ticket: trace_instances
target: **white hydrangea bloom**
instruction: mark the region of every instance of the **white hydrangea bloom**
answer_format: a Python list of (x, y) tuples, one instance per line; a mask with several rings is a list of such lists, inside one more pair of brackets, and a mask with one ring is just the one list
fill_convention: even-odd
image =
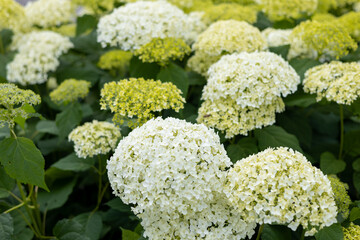
[(292, 67), (282, 57), (270, 52), (258, 52), (250, 53), (242, 52), (242, 53), (223, 56), (219, 61), (211, 66), (208, 72), (209, 77), (208, 82), (203, 91), (202, 99), (206, 100), (209, 99), (213, 101), (222, 97), (230, 97), (235, 100), (237, 104), (243, 108), (248, 107), (259, 107), (264, 104), (271, 104), (276, 97), (285, 96), (296, 91), (297, 86), (300, 82), (300, 78)]
[(292, 32), (292, 29), (281, 29), (265, 28), (261, 33), (262, 35), (266, 40), (270, 48), (271, 47), (275, 47), (290, 44), (289, 37)]
[(302, 154), (291, 149), (282, 147), (275, 149), (270, 148), (257, 154), (248, 157), (237, 162), (227, 175), (228, 181), (225, 188), (230, 201), (238, 211), (246, 213), (250, 219), (255, 221), (260, 224), (281, 224), (286, 225), (294, 231), (301, 224), (306, 231), (304, 236), (310, 236), (315, 234), (318, 230), (331, 224), (336, 223), (337, 209), (329, 179), (318, 169), (312, 165)]
[(117, 141), (121, 136), (120, 129), (113, 124), (108, 122), (100, 122), (96, 120), (91, 121), (93, 122), (88, 122), (83, 125), (76, 128), (68, 135), (69, 141), (73, 141), (76, 155), (80, 158), (92, 157), (96, 155), (102, 154), (106, 154), (111, 151), (115, 149)]
[(104, 47), (108, 45), (113, 46), (117, 46), (124, 50), (135, 50), (148, 43), (154, 38), (163, 38), (170, 37), (179, 38), (190, 44), (194, 41), (197, 35), (204, 27), (203, 23), (200, 21), (200, 17), (196, 15), (187, 15), (180, 9), (164, 1), (139, 1), (127, 4), (114, 10), (112, 13), (101, 18), (98, 25), (98, 40), (102, 45)]
[(59, 25), (63, 23), (69, 22), (73, 17), (75, 13), (74, 9), (70, 0), (38, 0), (33, 2), (28, 2), (25, 8), (25, 13), (29, 21), (34, 25), (41, 27), (46, 28)]
[[(170, 236), (176, 239), (197, 239), (200, 235), (205, 239), (221, 239), (217, 237), (211, 237), (217, 232), (231, 237), (224, 239), (238, 239), (253, 235), (253, 223), (249, 226), (246, 219), (233, 217), (240, 214), (232, 213), (230, 206), (220, 200), (216, 197), (223, 194), (223, 187), (227, 168), (231, 166), (231, 161), (227, 156), (224, 148), (215, 132), (200, 124), (192, 124), (185, 121), (173, 118), (162, 119), (157, 118), (150, 120), (140, 127), (133, 130), (128, 136), (121, 140), (114, 154), (107, 163), (108, 175), (110, 183), (115, 195), (119, 196), (124, 203), (136, 205), (131, 209), (143, 220), (146, 235), (153, 239), (166, 239)], [(217, 212), (221, 208), (224, 212)]]
[(58, 58), (62, 54), (67, 52), (73, 45), (68, 38), (56, 33), (49, 31), (42, 31), (38, 32), (33, 32), (17, 37), (11, 49), (17, 49), (19, 53), (15, 56), (14, 60), (7, 65), (7, 80), (10, 82), (18, 83), (24, 86), (30, 84), (40, 84), (46, 82), (48, 78), (48, 72), (55, 71), (59, 64)]

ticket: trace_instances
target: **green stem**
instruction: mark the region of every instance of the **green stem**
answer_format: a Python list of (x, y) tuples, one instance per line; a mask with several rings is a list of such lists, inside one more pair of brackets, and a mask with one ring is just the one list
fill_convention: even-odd
[(264, 225), (262, 224), (259, 229), (256, 240), (260, 240), (260, 237), (264, 227)]
[(9, 194), (21, 203), (24, 202), (19, 198), (13, 193), (11, 191), (7, 191)]
[(11, 137), (15, 138), (16, 140), (17, 137), (13, 129), (11, 127), (10, 129), (10, 133)]
[(19, 208), (23, 206), (24, 206), (25, 203), (23, 202), (9, 209), (4, 212), (6, 215), (6, 213), (10, 213), (10, 212)]
[[(43, 223), (42, 225), (42, 223), (40, 211), (37, 201), (37, 196), (38, 188), (39, 187), (35, 186), (35, 191), (30, 196), (32, 203), (34, 207), (35, 217), (37, 225), (39, 228), (41, 234), (43, 235), (46, 233), (42, 231), (41, 231)], [(29, 185), (30, 190), (31, 189), (34, 189), (34, 187), (33, 185)]]
[(300, 240), (304, 240), (305, 234), (305, 229), (303, 229), (302, 232)]
[(340, 104), (339, 106), (340, 114), (340, 142), (339, 157), (338, 157), (340, 161), (342, 159), (342, 155), (344, 142), (344, 120), (343, 105)]
[(36, 235), (36, 231), (35, 230), (32, 226), (30, 222), (28, 220), (24, 214), (21, 210), (17, 209), (17, 210), (21, 215), (24, 220), (31, 230), (34, 232), (37, 237), (39, 235)]

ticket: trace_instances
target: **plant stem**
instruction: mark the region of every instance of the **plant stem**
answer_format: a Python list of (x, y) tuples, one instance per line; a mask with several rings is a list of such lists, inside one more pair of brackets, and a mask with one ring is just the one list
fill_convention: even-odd
[(300, 240), (304, 240), (305, 234), (305, 229), (303, 229), (302, 232)]
[[(35, 191), (30, 196), (32, 203), (34, 207), (35, 216), (37, 223), (37, 227), (38, 225), (41, 234), (43, 235), (46, 233), (42, 231), (41, 231), (43, 223), (42, 225), (42, 223), (40, 211), (37, 201), (37, 196), (38, 188), (39, 187), (35, 186)], [(31, 189), (34, 189), (34, 187), (33, 185), (29, 185), (30, 190)]]
[(6, 215), (6, 213), (10, 213), (10, 212), (19, 208), (23, 206), (24, 206), (25, 203), (23, 202), (9, 209), (4, 212)]
[(97, 204), (92, 213), (96, 212), (100, 206), (102, 199), (109, 184), (108, 181), (105, 186), (103, 186), (102, 177), (106, 172), (106, 170), (105, 168), (103, 172), (102, 165), (102, 160), (101, 156), (98, 155), (99, 165), (98, 169), (95, 168), (97, 173), (98, 173), (98, 183), (99, 181), (98, 189)]
[(260, 237), (264, 227), (264, 225), (262, 224), (259, 229), (256, 240), (260, 240)]
[(342, 156), (344, 141), (344, 120), (343, 105), (340, 104), (339, 106), (340, 114), (340, 143), (339, 156), (339, 160), (342, 160)]

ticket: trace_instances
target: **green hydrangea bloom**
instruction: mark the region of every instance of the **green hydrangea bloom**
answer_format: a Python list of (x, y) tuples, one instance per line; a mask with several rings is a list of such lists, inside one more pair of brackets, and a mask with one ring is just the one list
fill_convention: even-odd
[(111, 10), (114, 8), (116, 0), (73, 0), (74, 3), (85, 7), (92, 13), (98, 15), (104, 12), (106, 12)]
[(120, 74), (121, 75), (125, 74), (129, 67), (131, 58), (132, 58), (132, 53), (130, 52), (119, 50), (113, 50), (107, 52), (101, 56), (97, 65), (102, 69), (107, 70), (109, 70), (112, 75), (116, 75)]
[(311, 19), (314, 21), (323, 22), (328, 22), (336, 20), (337, 18), (333, 15), (329, 13), (317, 13), (313, 15)]
[(172, 38), (154, 38), (148, 43), (139, 48), (140, 49), (135, 50), (134, 55), (138, 56), (143, 62), (157, 62), (159, 65), (164, 66), (168, 64), (170, 60), (175, 60), (177, 59), (182, 60), (184, 56), (191, 53), (191, 49), (182, 39)]
[(303, 82), (305, 92), (313, 94), (317, 94), (317, 101), (319, 101), (325, 97), (328, 101), (334, 101), (340, 104), (345, 104), (350, 105), (354, 101), (360, 96), (360, 63), (355, 62), (345, 63), (337, 61), (334, 61), (329, 63), (320, 65), (315, 67), (311, 68), (305, 72), (305, 78)]
[(317, 11), (319, 13), (326, 13), (331, 9), (333, 9), (337, 7), (337, 1), (335, 0), (318, 0), (318, 4), (316, 12)]
[(360, 12), (349, 12), (349, 13), (342, 15), (339, 19), (339, 24), (345, 28), (356, 41), (360, 41)]
[(295, 57), (299, 57), (316, 59), (323, 61), (334, 59), (337, 59), (348, 54), (350, 50), (356, 50), (357, 46), (356, 42), (351, 37), (347, 31), (341, 26), (332, 22), (305, 21), (301, 23), (293, 29), (293, 31), (289, 38), (291, 46), (288, 54), (288, 58), (291, 59)]
[(348, 188), (350, 187), (346, 184), (340, 181), (340, 179), (335, 175), (331, 175), (327, 177), (331, 182), (331, 186), (334, 193), (336, 204), (338, 208), (338, 213), (341, 214), (344, 219), (348, 218), (349, 212), (349, 205), (351, 204), (351, 200), (347, 192)]
[(244, 5), (254, 4), (256, 2), (253, 0), (212, 0), (215, 4), (224, 3), (236, 3)]
[(0, 30), (5, 28), (9, 28), (14, 30), (17, 31), (22, 31), (26, 30), (31, 26), (27, 23), (24, 9), (20, 4), (13, 0), (0, 0)]
[(184, 107), (185, 100), (181, 95), (181, 91), (173, 83), (163, 83), (159, 80), (146, 80), (143, 78), (132, 78), (114, 82), (106, 83), (101, 91), (100, 105), (102, 110), (110, 109), (114, 113), (113, 122), (119, 124), (123, 124), (126, 118), (138, 117), (133, 121), (128, 122), (130, 128), (134, 128), (143, 124), (147, 121), (155, 116), (152, 112), (160, 111), (164, 109), (173, 109), (177, 112)]
[(84, 80), (68, 79), (64, 81), (55, 89), (55, 90), (50, 93), (50, 97), (52, 101), (57, 103), (58, 104), (62, 104), (67, 105), (68, 103), (77, 101), (78, 99), (82, 99), (86, 97), (87, 96), (89, 92), (89, 88), (91, 87), (91, 83), (87, 81)]
[(344, 240), (358, 240), (360, 237), (360, 226), (352, 223), (349, 224), (351, 225), (347, 228), (342, 227), (344, 235)]
[(306, 16), (312, 15), (317, 8), (317, 0), (290, 0), (292, 1), (284, 0), (256, 0), (262, 6), (262, 10), (266, 13), (270, 20), (274, 21), (278, 21), (286, 19), (297, 19)]
[(38, 105), (41, 101), (41, 97), (30, 90), (25, 90), (18, 88), (15, 84), (1, 83), (0, 86), (0, 127), (4, 126), (6, 122), (11, 130), (15, 124), (15, 118), (20, 117), (27, 119), (34, 115), (25, 110), (26, 105)]

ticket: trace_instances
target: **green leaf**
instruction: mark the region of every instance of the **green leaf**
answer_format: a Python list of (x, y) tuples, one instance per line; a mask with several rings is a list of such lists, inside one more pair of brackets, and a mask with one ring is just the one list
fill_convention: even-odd
[(0, 165), (0, 198), (5, 198), (9, 196), (10, 194), (7, 192), (13, 190), (15, 186), (15, 180), (10, 177), (5, 171), (3, 167), (3, 166)]
[(44, 175), (44, 171), (45, 161), (41, 153), (30, 139), (20, 137), (16, 138), (9, 138), (5, 139), (0, 142), (0, 163), (4, 166), (5, 170), (9, 176), (23, 183), (27, 183), (31, 184), (36, 185), (48, 191), (48, 189), (45, 183)]
[(90, 238), (86, 236), (84, 236), (83, 229), (83, 225), (82, 225), (78, 222), (74, 220), (67, 219), (63, 219), (58, 222), (55, 226), (53, 230), (53, 234), (60, 240), (90, 240)]
[(95, 161), (94, 160), (93, 158), (88, 158), (84, 159), (82, 158), (78, 158), (75, 153), (73, 153), (61, 159), (52, 165), (52, 167), (67, 171), (74, 171), (76, 172), (85, 171), (89, 169), (93, 166)]
[(344, 237), (341, 225), (339, 224), (334, 224), (332, 225), (324, 228), (319, 231), (315, 236), (316, 240), (343, 240), (344, 238)]
[(188, 76), (184, 69), (183, 69), (177, 65), (172, 63), (170, 63), (167, 67), (162, 69), (157, 76), (157, 79), (159, 79), (163, 82), (170, 82), (177, 86), (182, 92), (182, 96), (186, 98), (188, 90), (189, 85), (189, 81)]
[(355, 187), (355, 189), (358, 190), (356, 191), (360, 193), (360, 172), (354, 172), (353, 175), (353, 183)]
[(290, 64), (296, 71), (301, 78), (302, 79), (304, 79), (304, 75), (307, 70), (313, 67), (321, 64), (322, 63), (316, 60), (304, 58), (295, 58), (289, 61)]
[(337, 159), (332, 153), (328, 152), (325, 152), (321, 154), (320, 159), (320, 168), (323, 172), (325, 174), (336, 174), (341, 172), (345, 170), (346, 166), (346, 164), (344, 161), (340, 160)]
[(353, 113), (355, 115), (360, 116), (360, 98), (359, 98), (351, 104), (349, 108)]
[(97, 24), (97, 21), (95, 17), (91, 15), (84, 15), (82, 16), (77, 18), (76, 32), (76, 36), (78, 36), (86, 32), (95, 28)]
[(356, 159), (352, 164), (352, 166), (355, 171), (359, 171), (360, 173), (360, 158)]
[(138, 234), (132, 231), (122, 228), (121, 227), (122, 233), (122, 240), (138, 240), (141, 236)]
[(350, 221), (352, 222), (360, 218), (360, 208), (356, 207), (355, 207), (351, 209), (350, 216)]
[(281, 46), (273, 47), (269, 47), (269, 50), (274, 53), (276, 53), (276, 54), (281, 56), (282, 58), (287, 59), (287, 57), (290, 47), (290, 45), (283, 45)]
[(358, 46), (357, 50), (352, 52), (345, 56), (341, 58), (341, 61), (348, 62), (359, 61), (360, 59), (360, 49)]
[(12, 240), (32, 240), (34, 235), (33, 231), (28, 228), (23, 228), (12, 236)]
[(227, 153), (232, 162), (235, 163), (236, 161), (246, 157), (250, 155), (258, 152), (258, 149), (256, 139), (247, 137), (248, 138), (244, 138), (240, 139), (238, 143), (234, 144), (230, 144), (227, 148)]
[(106, 205), (107, 205), (111, 208), (121, 212), (131, 212), (131, 209), (129, 205), (124, 204), (120, 198), (115, 198), (106, 203)]
[(281, 147), (279, 146), (287, 147), (291, 148), (300, 152), (303, 152), (299, 145), (299, 142), (297, 138), (293, 135), (286, 132), (283, 128), (276, 126), (271, 126), (264, 128), (255, 130), (255, 135), (258, 140), (259, 148), (261, 151), (264, 150), (269, 147)]
[(129, 69), (130, 75), (131, 77), (138, 78), (142, 77), (145, 79), (152, 79), (156, 80), (158, 74), (160, 70), (160, 66), (158, 64), (154, 63), (143, 63), (139, 58), (134, 56), (131, 60)]
[(86, 236), (91, 240), (96, 240), (100, 239), (100, 236), (102, 231), (103, 225), (101, 216), (97, 213), (92, 213), (94, 214), (89, 213), (85, 213), (74, 217), (76, 218), (72, 219), (80, 223), (84, 228), (83, 227), (84, 235)]
[(257, 22), (253, 24), (256, 27), (260, 29), (258, 30), (263, 30), (270, 27), (273, 27), (273, 23), (271, 22), (263, 12), (259, 11), (257, 14)]
[(7, 47), (11, 44), (13, 35), (14, 35), (13, 32), (9, 29), (4, 29), (0, 31), (0, 35), (2, 43), (2, 44), (5, 51)]
[(189, 85), (199, 85), (201, 86), (206, 84), (207, 82), (207, 80), (201, 75), (195, 72), (191, 71), (189, 72), (187, 72), (188, 77), (189, 81)]
[(57, 181), (56, 181), (49, 187), (51, 192), (39, 191), (38, 196), (38, 201), (40, 205), (40, 210), (43, 212), (47, 210), (52, 210), (60, 207), (63, 206), (68, 199), (69, 196), (72, 192), (76, 182), (76, 181), (76, 178), (68, 179), (67, 180), (61, 179)]
[(56, 125), (58, 129), (60, 138), (66, 138), (73, 129), (81, 122), (82, 118), (82, 114), (80, 105), (78, 103), (76, 104), (69, 104), (64, 111), (56, 115)]
[(3, 240), (11, 240), (11, 237), (14, 231), (13, 222), (13, 220), (10, 214), (6, 214), (2, 213), (1, 215), (0, 213), (0, 239)]
[(55, 135), (57, 135), (59, 134), (58, 129), (55, 122), (56, 121), (42, 120), (37, 123), (36, 128), (37, 131), (43, 133), (47, 133)]
[(345, 153), (350, 155), (352, 156), (356, 156), (360, 155), (360, 130), (354, 130), (346, 133), (344, 137), (344, 149)]
[(291, 231), (288, 227), (279, 225), (271, 225), (265, 224), (261, 235), (261, 239), (264, 240), (287, 240), (291, 239)]
[(284, 99), (285, 105), (290, 107), (295, 106), (305, 108), (315, 103), (316, 103), (316, 96), (314, 95), (304, 93), (302, 89), (300, 89), (293, 94), (291, 94)]

